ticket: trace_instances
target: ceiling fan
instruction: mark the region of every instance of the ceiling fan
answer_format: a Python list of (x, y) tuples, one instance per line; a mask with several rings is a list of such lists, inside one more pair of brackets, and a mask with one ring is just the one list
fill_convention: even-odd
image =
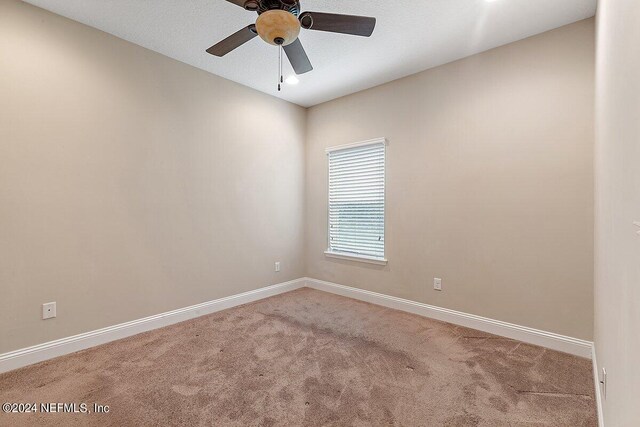
[(377, 19), (369, 17), (313, 12), (301, 12), (300, 0), (226, 0), (249, 11), (258, 13), (256, 22), (242, 29), (206, 50), (210, 54), (221, 57), (244, 44), (259, 35), (263, 40), (272, 45), (281, 46), (284, 50), (296, 74), (303, 74), (312, 70), (313, 68), (298, 37), (301, 28), (305, 29), (331, 32), (368, 37), (373, 33)]

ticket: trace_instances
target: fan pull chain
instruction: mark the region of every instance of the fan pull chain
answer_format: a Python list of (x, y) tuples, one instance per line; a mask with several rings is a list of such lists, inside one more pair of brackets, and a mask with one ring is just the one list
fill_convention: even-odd
[(282, 68), (282, 45), (280, 45), (278, 46), (279, 50), (279, 72), (278, 87), (278, 91), (281, 91), (281, 83), (283, 83)]

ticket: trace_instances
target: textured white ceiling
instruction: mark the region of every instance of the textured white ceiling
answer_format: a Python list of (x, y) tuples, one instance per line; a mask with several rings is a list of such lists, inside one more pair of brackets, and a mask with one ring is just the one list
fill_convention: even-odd
[[(302, 10), (363, 15), (377, 17), (377, 26), (371, 38), (367, 38), (304, 30), (300, 38), (314, 67), (313, 71), (299, 77), (301, 82), (297, 86), (285, 85), (282, 92), (276, 92), (278, 49), (256, 38), (223, 58), (214, 57), (204, 52), (208, 47), (255, 20), (258, 16), (224, 0), (26, 0), (32, 4), (104, 31), (162, 54), (258, 90), (307, 107), (403, 77), (417, 72), (593, 16), (596, 8), (595, 0), (301, 0)], [(286, 61), (285, 76), (293, 73)]]

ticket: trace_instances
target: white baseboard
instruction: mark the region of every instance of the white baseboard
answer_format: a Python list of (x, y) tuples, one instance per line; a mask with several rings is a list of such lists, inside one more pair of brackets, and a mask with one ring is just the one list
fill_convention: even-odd
[(360, 289), (314, 279), (306, 278), (305, 282), (307, 287), (340, 295), (391, 308), (458, 325), (463, 326), (536, 345), (586, 358), (592, 358), (592, 342), (561, 335), (492, 319), (426, 304)]
[(237, 306), (293, 290), (303, 287), (305, 283), (304, 279), (298, 279), (291, 281), (274, 285), (211, 301), (116, 325), (56, 340), (6, 353), (0, 355), (0, 373), (5, 372), (53, 358), (141, 333)]
[(604, 418), (602, 402), (602, 390), (601, 386), (599, 382), (599, 370), (597, 362), (595, 342), (592, 347), (592, 360), (593, 372), (595, 391), (596, 400), (596, 404), (598, 419), (598, 427), (604, 427)]
[[(290, 291), (306, 286), (312, 288), (427, 317), (483, 331), (587, 358), (596, 357), (591, 342), (465, 313), (333, 283), (309, 278), (302, 278), (219, 299), (100, 329), (6, 353), (0, 355), (0, 373), (5, 372), (67, 354), (194, 318)], [(599, 387), (596, 386), (599, 414), (601, 414)], [(594, 375), (597, 383), (597, 368), (594, 362)]]

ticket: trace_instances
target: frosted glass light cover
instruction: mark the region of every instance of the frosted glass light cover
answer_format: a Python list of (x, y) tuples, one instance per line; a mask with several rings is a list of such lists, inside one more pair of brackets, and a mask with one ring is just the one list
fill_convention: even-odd
[(282, 10), (270, 10), (261, 14), (256, 21), (256, 29), (261, 38), (266, 42), (273, 45), (278, 45), (275, 40), (281, 38), (284, 42), (280, 44), (285, 46), (294, 42), (297, 38), (300, 32), (300, 24), (297, 18), (289, 12)]

